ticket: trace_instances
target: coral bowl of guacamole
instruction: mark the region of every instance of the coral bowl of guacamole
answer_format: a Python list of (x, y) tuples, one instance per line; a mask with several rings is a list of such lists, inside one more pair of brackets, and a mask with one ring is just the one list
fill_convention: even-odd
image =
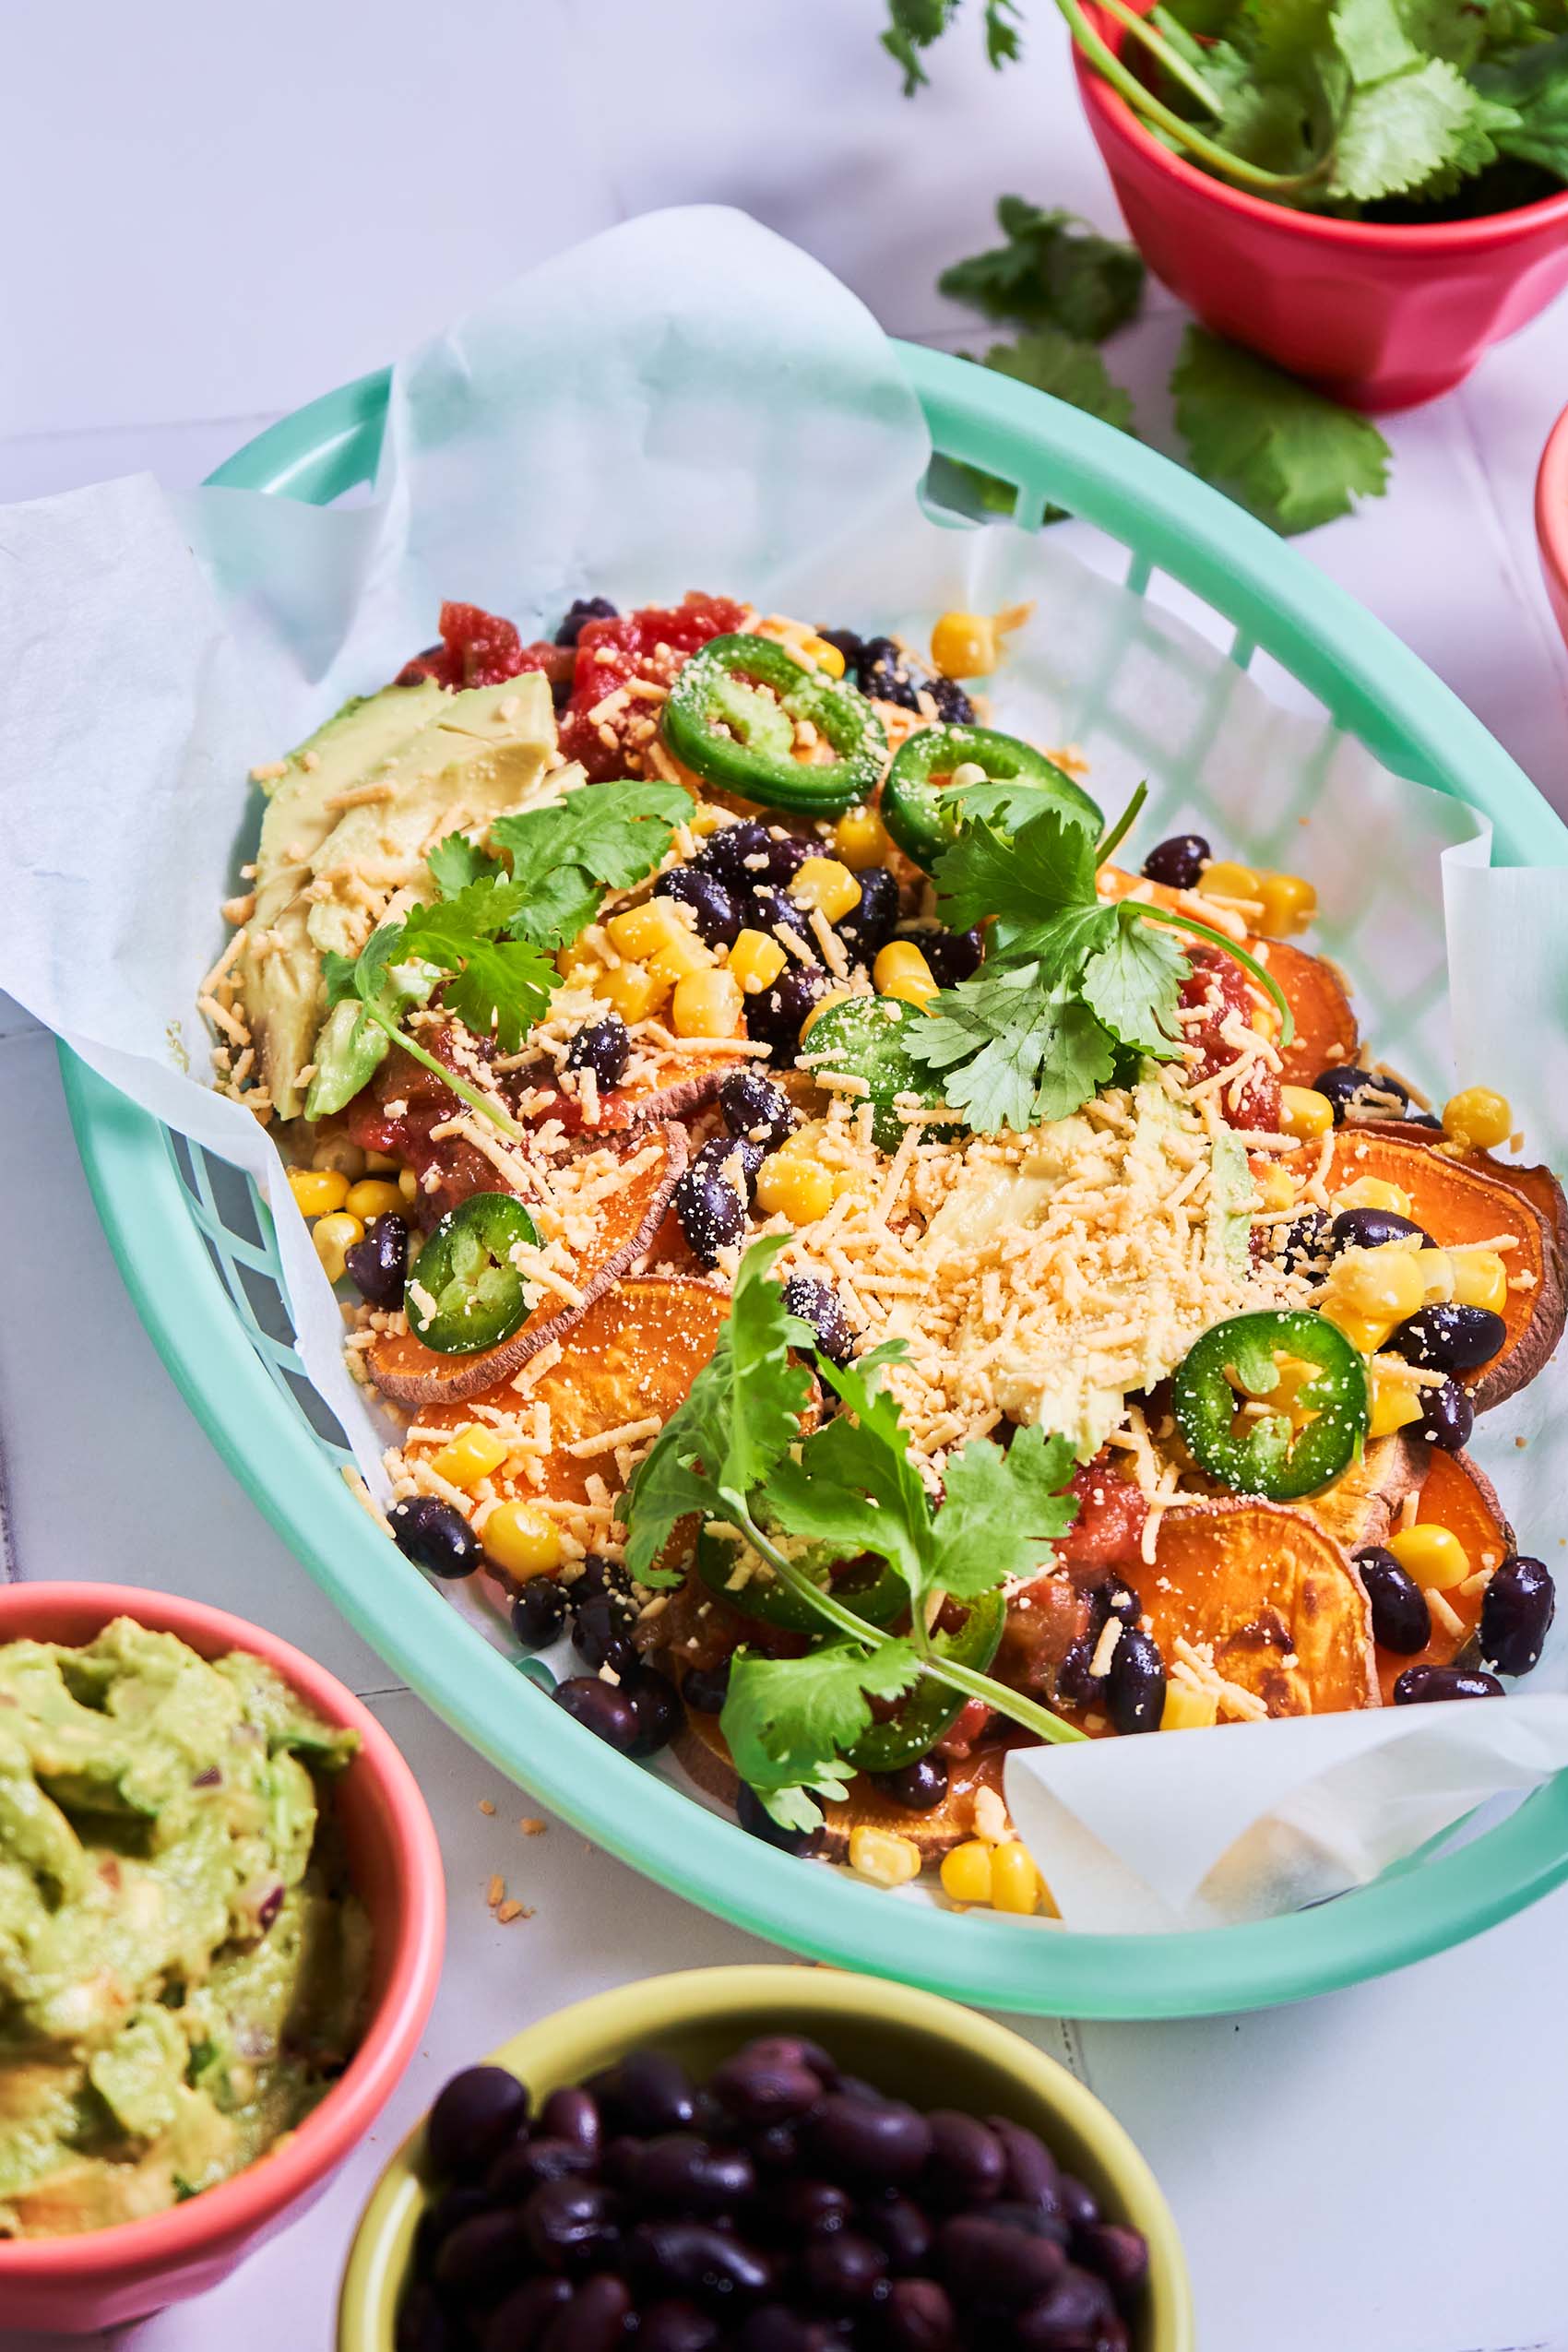
[(114, 2324), (209, 2285), (308, 2197), (367, 2128), (411, 2053), (434, 1995), (443, 1937), (441, 1871), (434, 1834), (411, 1774), (373, 1716), (315, 1664), (255, 1628), (194, 1603), (114, 1586), (36, 1585), (0, 1586), (0, 2304), (8, 2322), (78, 2332)]

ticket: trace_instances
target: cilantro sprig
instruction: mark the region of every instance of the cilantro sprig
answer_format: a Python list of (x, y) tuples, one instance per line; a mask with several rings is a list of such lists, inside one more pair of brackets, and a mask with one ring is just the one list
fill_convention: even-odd
[(426, 861), (438, 897), (376, 930), (355, 959), (330, 951), (323, 960), (328, 1018), (320, 1034), (305, 1116), (317, 1119), (343, 1107), (368, 1079), (393, 1041), (514, 1141), (525, 1133), (490, 1098), (423, 1048), (405, 1027), (406, 1016), (442, 987), (445, 1005), (476, 1034), (494, 1037), (503, 1052), (512, 1052), (544, 1011), (559, 977), (551, 956), (596, 918), (608, 890), (634, 888), (661, 863), (690, 800), (680, 788), (660, 782), (610, 782), (583, 785), (555, 803), (493, 820), (489, 850), (457, 832), (445, 837)]
[(978, 975), (932, 999), (929, 1018), (909, 1029), (903, 1041), (909, 1053), (938, 1077), (946, 1103), (979, 1132), (1022, 1131), (1068, 1116), (1111, 1081), (1128, 1055), (1172, 1061), (1182, 1051), (1176, 1008), (1188, 968), (1172, 931), (1198, 936), (1234, 957), (1268, 993), (1281, 1016), (1284, 1043), (1294, 1034), (1289, 1007), (1278, 985), (1251, 955), (1218, 930), (1171, 909), (1132, 898), (1105, 903), (1097, 897), (1096, 873), (1134, 818), (1146, 790), (1141, 785), (1119, 822), (1102, 840), (1066, 809), (1045, 809), (1012, 831), (982, 819), (969, 819), (935, 867), (939, 917), (956, 931), (992, 919), (988, 956)]
[[(1013, 1580), (1043, 1572), (1076, 1514), (1076, 1499), (1063, 1491), (1074, 1464), (1070, 1444), (1038, 1429), (1019, 1431), (1006, 1453), (989, 1441), (971, 1442), (946, 1462), (944, 1500), (934, 1507), (914, 1462), (896, 1402), (878, 1379), (903, 1348), (893, 1342), (844, 1369), (819, 1359), (818, 1370), (843, 1409), (802, 1436), (812, 1379), (797, 1352), (814, 1346), (812, 1329), (789, 1313), (772, 1268), (785, 1240), (777, 1236), (751, 1245), (738, 1269), (731, 1313), (713, 1356), (637, 1470), (618, 1511), (627, 1529), (626, 1565), (644, 1585), (671, 1586), (679, 1575), (657, 1563), (678, 1523), (695, 1514), (732, 1526), (770, 1570), (821, 1619), (826, 1640), (801, 1658), (781, 1659), (738, 1651), (720, 1722), (737, 1768), (779, 1823), (803, 1828), (819, 1819), (819, 1800), (844, 1793), (847, 1753), (872, 1726), (872, 1702), (899, 1696), (927, 1679), (987, 1704), (1043, 1739), (1059, 1742), (1082, 1736), (1049, 1711), (984, 1674), (932, 1652), (930, 1628), (944, 1596), (970, 1602)], [(833, 1547), (846, 1560), (870, 1551), (894, 1568), (909, 1588), (910, 1633), (899, 1636), (873, 1626), (793, 1563), (784, 1545), (791, 1538)]]

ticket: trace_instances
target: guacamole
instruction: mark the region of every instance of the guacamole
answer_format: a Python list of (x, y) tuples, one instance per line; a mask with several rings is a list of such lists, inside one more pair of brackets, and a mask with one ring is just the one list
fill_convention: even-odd
[(22, 1640), (0, 1646), (0, 2239), (74, 2234), (144, 2216), (170, 2206), (245, 2168), (306, 2115), (355, 2049), (368, 1978), (369, 1921), (343, 1882), (317, 1781), (347, 1762), (354, 1738), (318, 1720), (261, 1660), (236, 1651), (209, 1664), (177, 1638), (119, 1618), (82, 1648)]

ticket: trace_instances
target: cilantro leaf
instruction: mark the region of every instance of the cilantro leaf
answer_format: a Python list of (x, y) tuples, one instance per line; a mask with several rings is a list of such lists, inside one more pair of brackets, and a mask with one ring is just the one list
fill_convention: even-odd
[(410, 909), (400, 928), (398, 954), (436, 965), (452, 975), (445, 989), (445, 1003), (478, 1035), (494, 1035), (503, 1051), (515, 1052), (527, 1030), (544, 1010), (558, 977), (552, 963), (533, 944), (502, 938), (519, 913), (525, 887), (494, 869), (489, 878), (466, 884), (454, 897)]
[(1014, 931), (1036, 925), (1071, 909), (1096, 908), (1096, 836), (1056, 806), (1047, 806), (1010, 834), (987, 822), (971, 820), (962, 826), (958, 838), (939, 859), (934, 869), (939, 915), (953, 930), (967, 930), (991, 917)]
[(1131, 430), (1134, 410), (1132, 396), (1111, 377), (1098, 350), (1053, 325), (1043, 325), (1019, 337), (1014, 343), (992, 345), (983, 356), (983, 365), (1053, 396), (1123, 430)]
[[(962, 0), (888, 0), (888, 26), (880, 37), (882, 45), (904, 69), (904, 95), (910, 95), (928, 79), (919, 53), (932, 44), (950, 27)], [(984, 0), (983, 23), (986, 52), (991, 65), (998, 67), (1021, 54), (1018, 23), (1022, 0)]]
[(938, 279), (939, 291), (992, 318), (1026, 327), (1049, 325), (1086, 342), (1099, 342), (1136, 314), (1146, 273), (1136, 248), (1123, 241), (1106, 238), (1068, 209), (1043, 209), (1016, 196), (1004, 196), (995, 211), (1006, 243), (951, 266)]
[(1111, 1079), (1116, 1064), (1115, 1041), (1092, 1013), (1066, 990), (1042, 989), (1039, 965), (1032, 962), (978, 977), (935, 997), (929, 1018), (908, 1039), (909, 1052), (940, 1075), (945, 1101), (977, 1132), (1018, 1131), (1069, 1115)]
[(1182, 1049), (1175, 1019), (1180, 986), (1189, 968), (1180, 943), (1170, 930), (1138, 920), (1121, 920), (1123, 902), (1112, 911), (1115, 925), (1109, 938), (1084, 963), (1082, 998), (1106, 1028), (1123, 1044), (1164, 1060), (1171, 1058)]
[(1387, 485), (1388, 447), (1375, 426), (1237, 347), (1194, 325), (1188, 327), (1171, 383), (1178, 423), (1196, 471), (1235, 493), (1265, 520), (1285, 534), (1310, 529), (1350, 511), (1355, 497), (1382, 495)]
[(1066, 1488), (1075, 1464), (1071, 1442), (1034, 1427), (1018, 1430), (1006, 1452), (989, 1440), (972, 1441), (948, 1458), (944, 1470), (944, 1498), (932, 1519), (932, 1587), (971, 1600), (1016, 1579), (1041, 1573), (1051, 1563), (1053, 1539), (1066, 1534), (1077, 1515), (1078, 1501)]
[(871, 1698), (895, 1699), (909, 1689), (920, 1669), (915, 1651), (908, 1641), (888, 1638), (871, 1649), (847, 1640), (832, 1641), (798, 1658), (772, 1658), (742, 1649), (735, 1655), (719, 1725), (740, 1776), (760, 1793), (829, 1786), (838, 1794), (849, 1771), (842, 1757), (872, 1727)]
[(1494, 114), (1491, 135), (1499, 149), (1568, 181), (1568, 33), (1529, 46), (1475, 66), (1470, 77), (1482, 101), (1508, 113), (1509, 120)]
[(430, 851), (426, 861), (442, 900), (456, 898), (466, 886), (495, 873), (496, 862), (486, 851), (461, 833), (455, 832), (447, 836)]
[(1463, 145), (1476, 112), (1475, 94), (1452, 65), (1434, 58), (1414, 69), (1355, 90), (1338, 124), (1329, 194), (1368, 201), (1411, 190), (1453, 163)]
[(494, 820), (490, 838), (510, 857), (512, 880), (521, 893), (510, 932), (551, 951), (569, 944), (598, 913), (607, 888), (633, 888), (657, 868), (670, 849), (675, 827), (690, 811), (690, 798), (680, 787), (659, 781), (612, 781), (581, 786), (556, 803)]
[(1391, 76), (1404, 74), (1422, 61), (1408, 35), (1395, 0), (1338, 0), (1331, 19), (1333, 41), (1358, 88), (1371, 87)]
[(684, 1402), (666, 1424), (637, 1469), (618, 1512), (627, 1528), (626, 1562), (635, 1577), (650, 1586), (673, 1585), (679, 1577), (652, 1566), (677, 1522), (694, 1512), (722, 1518), (745, 1509), (750, 1491), (762, 1484), (797, 1439), (812, 1378), (804, 1364), (788, 1360), (790, 1348), (815, 1348), (814, 1333), (785, 1309), (781, 1286), (767, 1277), (788, 1237), (778, 1236), (753, 1243), (740, 1262), (728, 1316), (712, 1358), (697, 1375)]

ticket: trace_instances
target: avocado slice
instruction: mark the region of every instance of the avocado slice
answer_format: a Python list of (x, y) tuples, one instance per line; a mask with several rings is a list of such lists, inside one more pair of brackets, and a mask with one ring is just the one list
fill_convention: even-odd
[(448, 696), (434, 681), (422, 680), (410, 687), (389, 686), (373, 696), (352, 698), (283, 761), (284, 774), (265, 784), (268, 798), (255, 858), (255, 905), (241, 968), (244, 992), (265, 1076), (282, 1116), (292, 1116), (299, 1106), (294, 1075), (307, 1058), (319, 1016), (319, 964), (310, 948), (306, 929), (310, 908), (298, 895), (309, 876), (310, 861), (343, 814), (330, 803), (417, 737)]
[(557, 742), (549, 682), (534, 671), (502, 683), (440, 697), (429, 722), (395, 749), (360, 768), (351, 784), (377, 787), (374, 798), (340, 811), (308, 859), (309, 871), (272, 930), (281, 942), (262, 959), (254, 995), (246, 989), (253, 1030), (263, 1039), (264, 1067), (277, 1114), (293, 1118), (303, 1106), (297, 1074), (311, 1057), (321, 1016), (321, 959), (327, 951), (356, 956), (396, 896), (405, 903), (434, 895), (425, 862), (429, 850), (450, 831), (481, 831), (493, 816), (557, 797), (575, 771), (550, 767)]

